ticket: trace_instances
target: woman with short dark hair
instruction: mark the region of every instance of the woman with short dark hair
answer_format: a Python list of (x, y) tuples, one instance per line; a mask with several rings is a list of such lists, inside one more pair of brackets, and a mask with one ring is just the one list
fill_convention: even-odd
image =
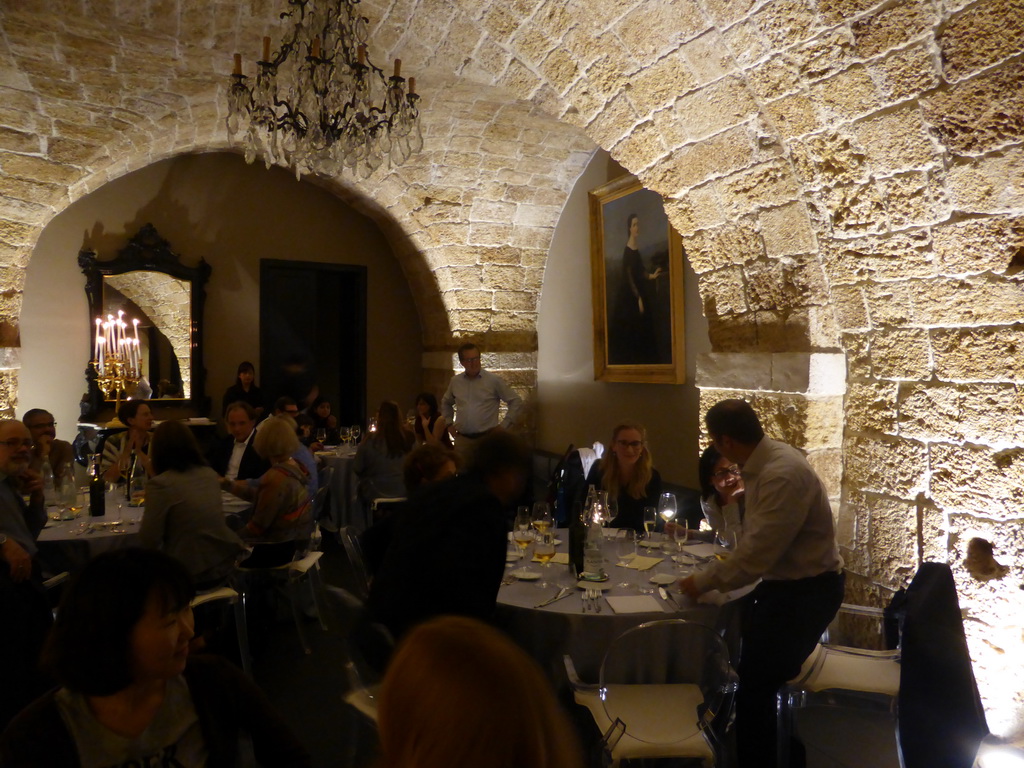
[(128, 479), (133, 463), (138, 462), (149, 477), (154, 473), (149, 456), (150, 431), (153, 425), (153, 417), (149, 404), (143, 400), (128, 400), (120, 406), (117, 415), (119, 420), (127, 427), (127, 431), (108, 436), (103, 446), (101, 465), (106, 481), (117, 482)]
[(222, 414), (226, 415), (228, 406), (236, 402), (245, 402), (253, 409), (258, 419), (264, 410), (264, 404), (262, 392), (255, 382), (255, 369), (252, 363), (248, 361), (243, 361), (238, 365), (235, 383), (225, 391), (222, 401)]
[(427, 444), (434, 445), (449, 449), (453, 447), (445, 419), (440, 413), (436, 397), (431, 392), (422, 392), (417, 395), (415, 406), (414, 429), (417, 441), (421, 444)]
[(85, 566), (67, 586), (42, 661), (62, 686), (34, 702), (11, 723), (0, 739), (0, 764), (20, 767), (177, 764), (184, 765), (237, 766), (239, 759), (239, 736), (244, 732), (250, 735), (257, 761), (263, 765), (308, 766), (311, 760), (257, 687), (227, 663), (211, 657), (189, 658), (189, 642), (194, 634), (190, 601), (195, 592), (187, 572), (176, 560), (159, 552), (133, 548), (102, 554)]
[(147, 482), (144, 509), (140, 532), (140, 542), (143, 547), (163, 550), (183, 564), (200, 588), (208, 588), (223, 582), (233, 571), (238, 558), (247, 549), (242, 541), (227, 525), (222, 509), (218, 475), (207, 464), (190, 429), (180, 422), (170, 421), (160, 425), (154, 432), (151, 451), (155, 475)]

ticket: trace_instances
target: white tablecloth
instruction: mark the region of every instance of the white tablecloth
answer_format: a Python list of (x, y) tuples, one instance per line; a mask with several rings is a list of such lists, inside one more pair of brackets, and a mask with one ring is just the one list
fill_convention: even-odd
[[(694, 604), (676, 593), (677, 602), (663, 600), (649, 580), (655, 574), (668, 574), (681, 579), (691, 568), (677, 569), (668, 557), (651, 570), (639, 572), (619, 566), (615, 544), (611, 541), (605, 541), (606, 569), (611, 587), (602, 593), (607, 596), (638, 595), (636, 588), (621, 588), (615, 585), (626, 581), (654, 588), (653, 598), (658, 607), (657, 611), (641, 613), (615, 613), (606, 600), (601, 600), (601, 613), (583, 613), (582, 589), (575, 588), (576, 582), (566, 565), (549, 564), (547, 579), (553, 586), (540, 590), (533, 581), (517, 581), (500, 587), (496, 614), (497, 622), (540, 663), (553, 680), (565, 682), (563, 655), (569, 654), (583, 680), (596, 680), (604, 652), (614, 638), (628, 629), (648, 621), (673, 618), (682, 618), (724, 631), (728, 642), (738, 629), (732, 625), (737, 614), (734, 603), (729, 602), (722, 606), (706, 603)], [(560, 586), (575, 586), (572, 595), (543, 608), (534, 606), (555, 595)], [(556, 536), (563, 541), (556, 551), (567, 552), (567, 531), (559, 531)], [(525, 565), (521, 560), (506, 565), (506, 576)], [(543, 572), (540, 563), (526, 563), (531, 570)], [(661, 556), (660, 551), (654, 548), (649, 554)], [(674, 585), (668, 584), (665, 589), (675, 591)]]

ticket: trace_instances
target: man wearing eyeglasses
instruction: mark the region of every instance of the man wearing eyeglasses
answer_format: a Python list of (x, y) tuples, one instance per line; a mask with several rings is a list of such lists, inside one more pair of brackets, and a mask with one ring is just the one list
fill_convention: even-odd
[(0, 420), (0, 614), (3, 618), (3, 629), (0, 633), (0, 655), (5, 665), (4, 681), (0, 686), (0, 730), (17, 711), (45, 689), (47, 681), (37, 672), (36, 659), (52, 617), (41, 583), (41, 574), (36, 558), (36, 538), (46, 522), (41, 476), (29, 467), (33, 442), (28, 429), (19, 420)]
[[(454, 437), (456, 449), (465, 456), (471, 449), (475, 442), (491, 431), (510, 427), (518, 420), (522, 407), (522, 400), (501, 377), (482, 369), (480, 349), (474, 344), (466, 342), (458, 350), (458, 358), (465, 371), (452, 377), (449, 386), (442, 399), (441, 410), (449, 432)], [(507, 410), (505, 418), (499, 422), (499, 409), (501, 402), (506, 402)]]
[[(825, 487), (801, 452), (787, 444), (766, 437), (757, 415), (747, 402), (735, 399), (718, 402), (707, 413), (704, 420), (715, 448), (728, 460), (740, 466), (745, 487), (746, 503), (741, 537), (728, 559), (712, 561), (706, 568), (680, 581), (680, 590), (694, 598), (712, 589), (727, 592), (761, 580), (752, 593), (744, 622), (736, 704), (737, 747), (740, 767), (775, 765), (776, 748), (775, 696), (780, 688), (795, 675), (840, 607), (844, 592), (843, 562), (836, 545), (833, 517)], [(803, 754), (802, 745), (794, 744), (794, 765), (799, 765)]]
[(46, 410), (37, 408), (28, 410), (22, 417), (22, 421), (29, 431), (33, 441), (32, 456), (30, 466), (33, 470), (38, 472), (41, 468), (44, 461), (48, 461), (55, 477), (61, 477), (65, 469), (73, 459), (73, 449), (70, 443), (56, 438), (56, 422), (53, 415)]

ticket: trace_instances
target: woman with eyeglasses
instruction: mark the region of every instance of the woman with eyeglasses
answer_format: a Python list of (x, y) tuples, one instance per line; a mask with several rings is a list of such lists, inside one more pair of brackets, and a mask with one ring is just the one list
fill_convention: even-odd
[(609, 499), (617, 502), (618, 512), (610, 526), (618, 528), (630, 528), (641, 533), (644, 529), (644, 507), (657, 505), (662, 487), (660, 474), (654, 469), (652, 457), (646, 442), (646, 430), (642, 425), (630, 422), (622, 422), (614, 428), (611, 444), (600, 461), (593, 465), (587, 477), (585, 485), (608, 491)]
[(737, 542), (742, 532), (743, 504), (744, 486), (739, 467), (721, 455), (713, 445), (707, 447), (701, 455), (698, 468), (701, 491), (701, 504), (704, 515), (713, 530), (709, 533), (690, 532), (693, 535), (711, 540), (716, 536), (726, 541)]

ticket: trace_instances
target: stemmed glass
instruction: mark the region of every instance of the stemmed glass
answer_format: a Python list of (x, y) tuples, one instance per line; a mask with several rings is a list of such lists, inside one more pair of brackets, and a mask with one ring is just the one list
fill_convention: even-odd
[(357, 424), (351, 426), (350, 431), (352, 442), (358, 444), (361, 433), (361, 426)]
[(619, 582), (616, 587), (624, 589), (634, 589), (637, 585), (629, 580), (630, 576), (630, 569), (627, 567), (629, 562), (637, 556), (637, 546), (638, 534), (633, 530), (629, 528), (621, 529), (616, 541), (618, 560), (618, 566), (624, 567), (623, 581)]
[(531, 529), (532, 519), (529, 513), (529, 508), (524, 506), (519, 508), (514, 524), (513, 531), (513, 539), (519, 549), (521, 557), (525, 557), (526, 551), (535, 538), (533, 531)]
[(552, 530), (553, 523), (550, 506), (547, 502), (536, 502), (533, 506), (533, 511), (532, 524), (539, 535)]
[(542, 579), (537, 583), (538, 588), (549, 588), (551, 585), (547, 580), (549, 564), (555, 554), (554, 533), (550, 528), (542, 532), (538, 533), (534, 550), (534, 558), (540, 561), (542, 565)]
[(667, 524), (673, 521), (677, 513), (677, 500), (673, 493), (667, 492), (660, 495), (658, 503), (658, 513), (665, 522)]
[(645, 534), (645, 538), (651, 539), (657, 523), (657, 508), (653, 506), (645, 506), (643, 512), (643, 521)]
[(351, 427), (346, 426), (342, 426), (339, 430), (339, 436), (343, 444), (347, 446), (351, 440), (352, 435), (351, 432)]
[(322, 446), (326, 443), (327, 437), (327, 429), (322, 427), (317, 429), (315, 437), (316, 441)]

